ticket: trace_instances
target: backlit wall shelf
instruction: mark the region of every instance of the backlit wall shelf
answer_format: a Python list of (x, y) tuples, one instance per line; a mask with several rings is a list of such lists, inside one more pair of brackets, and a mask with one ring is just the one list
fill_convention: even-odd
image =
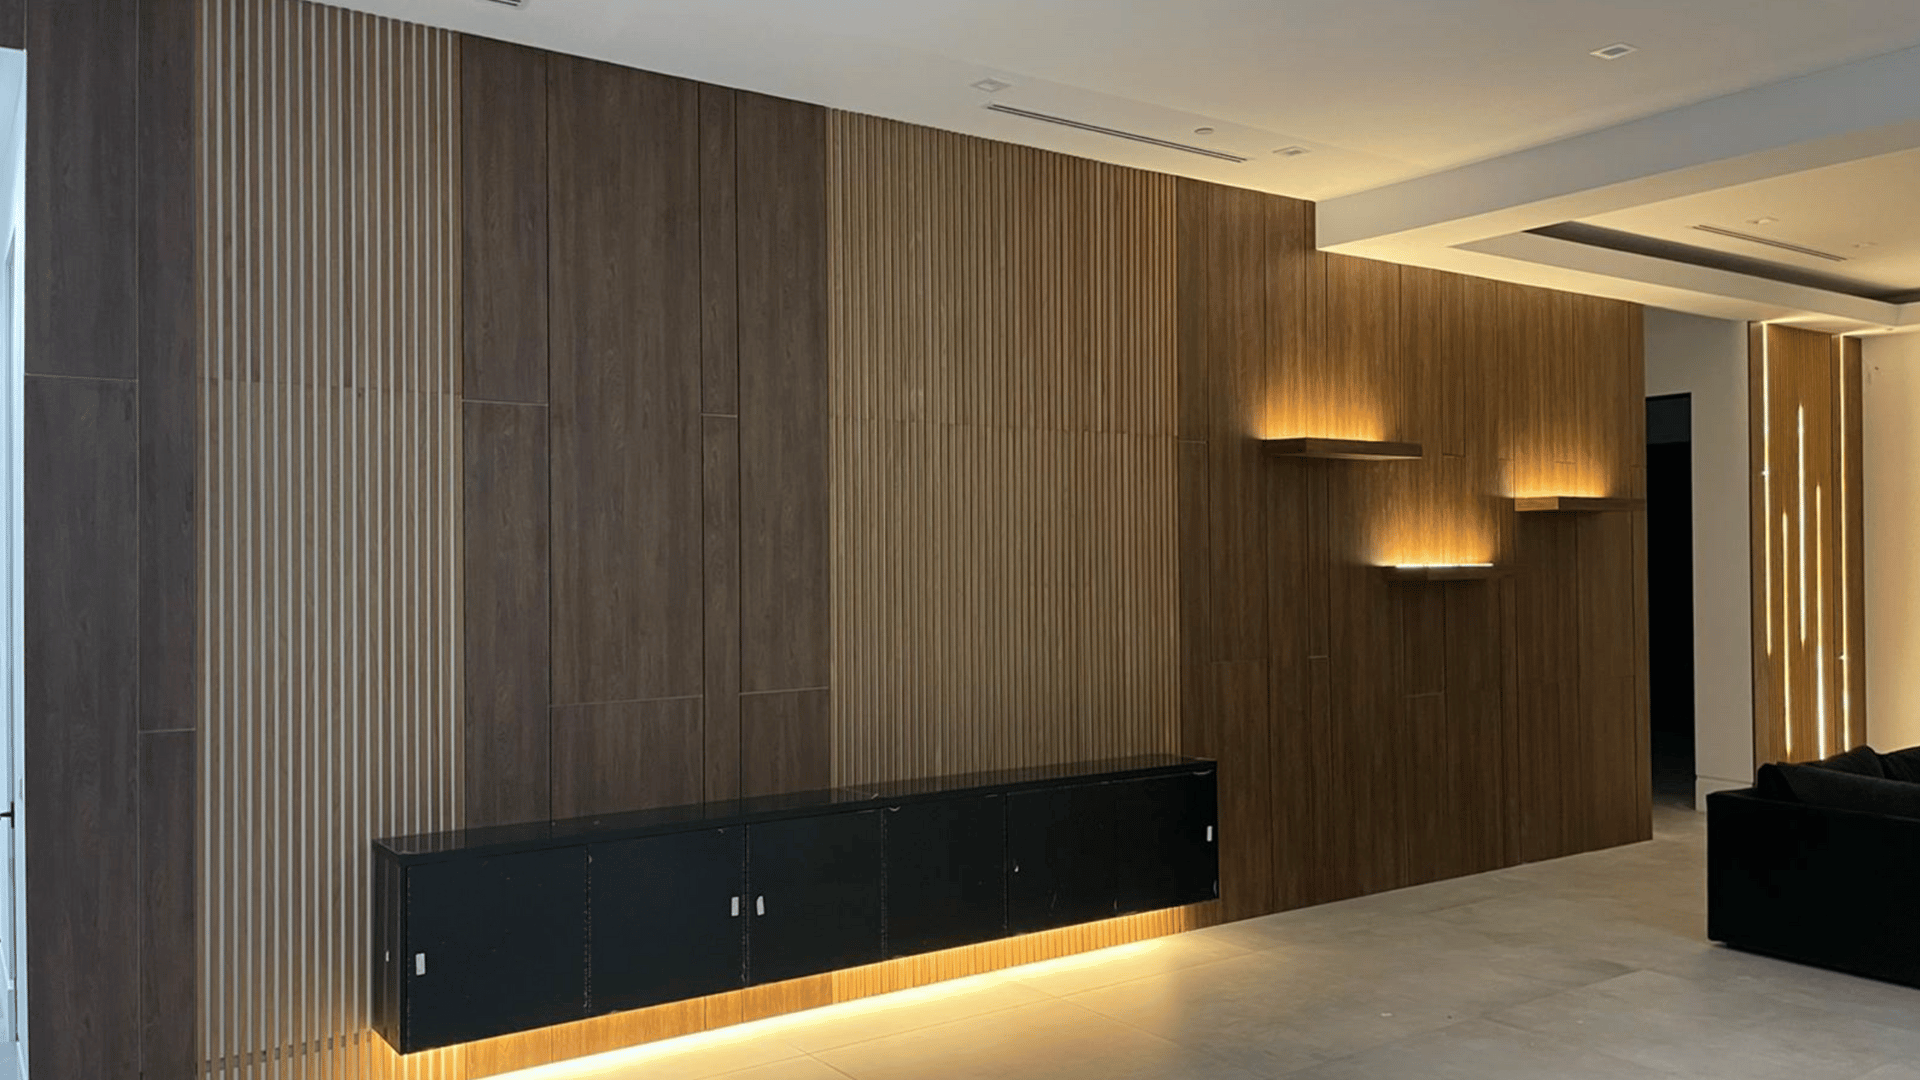
[(1312, 438), (1262, 439), (1263, 450), (1270, 456), (1363, 461), (1408, 460), (1421, 459), (1424, 455), (1422, 444), (1417, 443)]
[(1401, 583), (1415, 583), (1484, 580), (1499, 576), (1499, 569), (1491, 564), (1449, 564), (1445, 565), (1411, 565), (1389, 566), (1384, 568), (1389, 581)]
[(1564, 496), (1517, 497), (1514, 501), (1516, 512), (1600, 513), (1605, 512), (1623, 512), (1643, 509), (1646, 504), (1644, 499), (1630, 498), (1608, 498)]

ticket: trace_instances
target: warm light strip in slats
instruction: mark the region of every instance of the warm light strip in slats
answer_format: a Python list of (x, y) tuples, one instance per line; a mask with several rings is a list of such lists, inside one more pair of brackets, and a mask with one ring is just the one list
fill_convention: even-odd
[[(1814, 759), (1853, 745), (1859, 735), (1853, 666), (1852, 612), (1856, 609), (1858, 559), (1851, 558), (1851, 543), (1859, 525), (1848, 472), (1858, 454), (1851, 441), (1858, 435), (1848, 409), (1858, 399), (1857, 373), (1846, 340), (1791, 327), (1761, 326), (1754, 331), (1751, 376), (1754, 380), (1754, 545), (1763, 565), (1754, 567), (1756, 621), (1753, 643), (1756, 762)], [(1772, 467), (1783, 459), (1788, 467), (1783, 474)]]

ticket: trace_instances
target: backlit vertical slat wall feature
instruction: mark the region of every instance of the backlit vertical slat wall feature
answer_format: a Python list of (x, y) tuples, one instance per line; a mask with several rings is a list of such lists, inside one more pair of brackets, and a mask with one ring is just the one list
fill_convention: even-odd
[(829, 130), (830, 365), (834, 781), (846, 784), (1178, 748), (1175, 491), (1174, 182), (1171, 178), (874, 118), (834, 113)]
[(203, 0), (200, 116), (202, 601), (200, 1040), (205, 1076), (227, 1079), (455, 1076), (458, 1051), (398, 1059), (368, 1028), (369, 843), (375, 837), (454, 827), (461, 823), (459, 324), (458, 39), (446, 33), (305, 3)]
[(1754, 325), (1750, 336), (1751, 424), (1753, 493), (1755, 741), (1757, 763), (1814, 760), (1865, 742), (1863, 657), (1859, 399), (1861, 384), (1858, 341), (1784, 326)]

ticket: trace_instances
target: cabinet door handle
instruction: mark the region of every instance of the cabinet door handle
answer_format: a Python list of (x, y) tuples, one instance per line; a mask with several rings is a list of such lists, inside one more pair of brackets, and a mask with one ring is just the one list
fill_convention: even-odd
[(425, 952), (418, 952), (415, 957), (415, 968), (416, 976), (424, 976), (426, 973), (426, 966), (427, 960)]
[(1210, 825), (1206, 827), (1206, 842), (1212, 842), (1214, 837), (1214, 826)]
[(740, 904), (741, 898), (737, 895), (731, 897), (730, 913), (730, 917), (739, 917), (740, 913)]
[(766, 914), (766, 909), (764, 895), (756, 897), (755, 908), (756, 906), (756, 915), (763, 916)]

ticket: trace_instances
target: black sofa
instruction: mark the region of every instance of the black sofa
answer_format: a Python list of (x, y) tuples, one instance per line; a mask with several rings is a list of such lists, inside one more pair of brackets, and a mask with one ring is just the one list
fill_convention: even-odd
[(1920, 748), (1882, 755), (1862, 746), (1819, 763), (1762, 766), (1754, 787), (1708, 795), (1708, 936), (1739, 949), (1920, 988)]

